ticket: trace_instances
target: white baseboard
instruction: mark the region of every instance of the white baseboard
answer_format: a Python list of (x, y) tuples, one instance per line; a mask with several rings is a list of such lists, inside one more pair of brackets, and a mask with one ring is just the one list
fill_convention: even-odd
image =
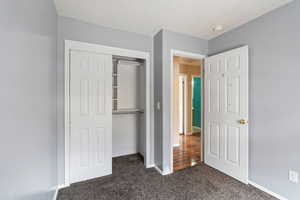
[(201, 128), (196, 126), (194, 126), (192, 127), (200, 130), (201, 130)]
[(59, 189), (60, 188), (56, 187), (54, 193), (52, 200), (57, 200), (57, 197)]
[(153, 164), (149, 164), (151, 165), (146, 166), (146, 168), (152, 168), (156, 166)]
[(52, 200), (57, 200), (58, 191), (63, 188), (68, 187), (64, 185), (59, 185), (55, 187), (54, 190), (55, 190)]
[(288, 200), (288, 199), (268, 189), (249, 180), (248, 179), (248, 183), (253, 186), (273, 196), (281, 200)]
[(136, 151), (132, 152), (124, 152), (126, 153), (123, 152), (119, 153), (121, 152), (117, 153), (113, 153), (112, 155), (112, 159), (113, 158), (124, 156), (136, 154), (140, 153), (138, 152), (134, 152)]
[(179, 147), (181, 145), (179, 144), (173, 144), (173, 147)]
[(168, 175), (172, 173), (169, 171), (163, 171), (156, 166), (155, 167), (155, 168), (160, 174), (164, 176), (164, 175)]
[(154, 166), (155, 169), (162, 175), (163, 175), (162, 171), (156, 166)]

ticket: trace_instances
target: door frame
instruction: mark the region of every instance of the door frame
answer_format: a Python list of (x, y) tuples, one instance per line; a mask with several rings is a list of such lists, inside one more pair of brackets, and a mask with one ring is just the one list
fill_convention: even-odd
[[(171, 160), (170, 167), (170, 173), (173, 173), (173, 127), (173, 123), (174, 119), (172, 114), (173, 112), (173, 106), (174, 102), (173, 93), (174, 88), (173, 83), (174, 68), (174, 64), (173, 60), (174, 56), (178, 56), (187, 58), (198, 59), (202, 59), (203, 61), (201, 70), (201, 74), (205, 73), (204, 72), (204, 59), (208, 56), (201, 54), (200, 54), (184, 51), (173, 49), (171, 49), (171, 54), (170, 52), (171, 60), (171, 66), (170, 64), (171, 72), (171, 77), (170, 81), (171, 89), (170, 88), (171, 94), (170, 111), (169, 115), (170, 123), (170, 148), (170, 162)], [(204, 124), (202, 119), (201, 123), (202, 129), (200, 141), (201, 143), (201, 162), (205, 161), (204, 160), (204, 139), (203, 141), (204, 133), (204, 128), (202, 128)], [(203, 120), (204, 119), (203, 102), (204, 98), (203, 97), (204, 93), (203, 88), (204, 79), (202, 77), (201, 82), (201, 116)]]
[(151, 123), (154, 115), (154, 111), (153, 102), (153, 82), (151, 79), (153, 76), (152, 71), (152, 67), (150, 63), (150, 53), (141, 51), (132, 50), (101, 45), (88, 43), (69, 40), (65, 40), (65, 49), (64, 84), (64, 127), (65, 125), (64, 132), (64, 186), (70, 186), (70, 51), (75, 50), (93, 52), (98, 52), (104, 54), (114, 55), (144, 59), (146, 64), (146, 107), (144, 112), (146, 116), (146, 142), (145, 163), (144, 163), (146, 168), (153, 167), (154, 165), (154, 161), (153, 157), (154, 153), (154, 129)]
[(183, 97), (184, 101), (183, 108), (184, 106), (183, 115), (183, 134), (186, 135), (187, 131), (187, 75), (185, 74), (179, 74), (179, 78), (182, 77), (183, 77), (184, 83), (184, 90)]

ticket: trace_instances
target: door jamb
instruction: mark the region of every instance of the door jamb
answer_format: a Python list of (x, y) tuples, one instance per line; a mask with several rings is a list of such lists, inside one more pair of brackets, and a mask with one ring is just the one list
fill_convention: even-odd
[(182, 76), (184, 80), (184, 94), (183, 92), (184, 103), (183, 108), (184, 106), (183, 117), (183, 124), (184, 122), (183, 134), (186, 135), (187, 133), (187, 87), (188, 89), (187, 84), (187, 75), (185, 74), (179, 74), (179, 76)]
[(65, 125), (64, 132), (64, 186), (70, 186), (70, 106), (70, 54), (71, 50), (77, 50), (93, 52), (100, 52), (105, 54), (116, 55), (127, 57), (132, 57), (137, 58), (144, 59), (146, 64), (146, 107), (144, 112), (146, 117), (146, 138), (145, 167), (148, 168), (154, 166), (153, 154), (154, 156), (154, 129), (152, 125), (152, 120), (154, 115), (154, 111), (153, 102), (153, 83), (151, 79), (153, 70), (150, 61), (150, 53), (141, 51), (132, 50), (101, 45), (82, 42), (67, 40), (65, 40), (65, 47), (64, 86), (64, 127)]
[[(171, 163), (170, 164), (170, 173), (173, 173), (173, 114), (172, 116), (173, 108), (173, 81), (173, 76), (174, 70), (173, 57), (175, 56), (179, 56), (187, 58), (199, 59), (203, 59), (206, 58), (206, 55), (193, 53), (174, 49), (171, 49), (171, 54), (170, 52), (171, 59), (171, 63), (170, 67), (171, 69), (171, 77), (170, 81), (171, 89), (170, 88), (171, 94), (170, 111), (169, 115), (170, 123), (170, 140), (171, 140), (169, 149), (170, 148), (171, 149), (170, 154), (170, 159)], [(204, 142), (203, 137), (204, 139), (204, 128), (203, 126), (204, 124), (202, 119), (201, 123), (201, 130), (202, 128), (201, 136), (200, 141), (201, 139), (201, 162), (205, 161), (204, 160), (204, 150), (203, 146)], [(201, 109), (201, 116), (203, 120), (204, 119), (203, 100), (203, 93), (204, 95), (203, 86), (204, 80), (202, 77), (201, 82)], [(204, 72), (204, 62), (202, 62), (201, 72), (201, 76)]]

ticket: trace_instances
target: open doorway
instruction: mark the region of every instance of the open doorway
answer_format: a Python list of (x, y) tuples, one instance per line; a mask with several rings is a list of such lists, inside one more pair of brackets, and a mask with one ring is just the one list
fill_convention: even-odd
[(177, 171), (189, 167), (193, 166), (201, 162), (201, 121), (202, 111), (201, 109), (202, 105), (201, 98), (202, 93), (201, 88), (201, 83), (203, 60), (201, 59), (196, 59), (178, 56), (173, 56), (173, 124), (173, 171)]
[[(248, 133), (249, 128), (248, 123), (249, 116), (248, 109), (248, 98), (249, 94), (248, 81), (249, 55), (249, 46), (245, 46), (208, 57), (197, 54), (175, 50), (171, 50), (171, 63), (170, 67), (171, 75), (171, 83), (170, 128), (170, 173), (182, 169), (195, 165), (199, 162), (198, 158), (206, 164), (221, 171), (226, 174), (248, 184), (248, 148), (249, 144)], [(186, 113), (188, 113), (185, 119), (188, 120), (197, 114), (197, 108), (192, 106), (191, 99), (197, 99), (201, 100), (200, 114), (201, 127), (199, 127), (187, 122), (186, 130), (182, 137), (178, 133), (177, 129), (178, 123), (178, 97), (178, 76), (191, 69), (193, 60), (200, 60), (200, 86), (202, 93), (200, 92), (201, 98), (196, 98), (197, 94), (193, 94), (189, 97), (192, 92), (188, 92), (188, 96)], [(189, 127), (200, 130), (199, 143), (186, 140), (187, 136), (193, 136), (193, 132)], [(193, 82), (187, 77), (188, 91), (192, 90), (192, 86)], [(179, 62), (184, 62), (185, 67), (177, 67), (183, 65)], [(194, 79), (194, 83), (199, 80)], [(182, 143), (179, 138), (182, 138)], [(192, 112), (193, 108), (195, 112)]]

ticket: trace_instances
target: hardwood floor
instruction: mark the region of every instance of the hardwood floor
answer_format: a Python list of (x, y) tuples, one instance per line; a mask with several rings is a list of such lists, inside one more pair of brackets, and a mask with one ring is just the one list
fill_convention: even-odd
[(195, 165), (201, 162), (200, 155), (201, 157), (201, 152), (200, 154), (201, 149), (200, 134), (193, 134), (195, 135), (187, 136), (183, 136), (185, 135), (180, 136), (180, 146), (178, 147), (174, 147), (173, 150), (173, 170), (176, 171), (190, 167)]

